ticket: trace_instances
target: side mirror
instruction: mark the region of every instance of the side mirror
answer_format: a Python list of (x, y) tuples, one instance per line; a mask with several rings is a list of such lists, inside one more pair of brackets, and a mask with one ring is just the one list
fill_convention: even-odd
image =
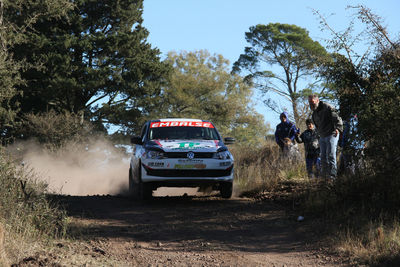
[(235, 143), (235, 139), (231, 137), (225, 137), (224, 140), (224, 144), (228, 145), (231, 144)]
[(141, 145), (143, 144), (142, 139), (140, 136), (132, 136), (131, 138), (131, 142), (132, 144)]

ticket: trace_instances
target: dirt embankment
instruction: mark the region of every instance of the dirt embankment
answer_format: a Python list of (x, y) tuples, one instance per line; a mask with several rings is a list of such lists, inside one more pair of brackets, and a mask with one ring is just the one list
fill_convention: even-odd
[(73, 226), (70, 230), (74, 237), (75, 241), (60, 241), (55, 251), (43, 255), (38, 254), (20, 262), (19, 266), (33, 266), (43, 263), (51, 263), (55, 266), (145, 266), (341, 266), (346, 266), (343, 261), (319, 249), (318, 234), (314, 234), (307, 219), (301, 223), (296, 220), (298, 215), (282, 206), (266, 201), (255, 201), (251, 199), (236, 198), (225, 200), (215, 196), (156, 197), (147, 203), (135, 202), (125, 197), (99, 196), (57, 196), (56, 198), (64, 205), (72, 219)]

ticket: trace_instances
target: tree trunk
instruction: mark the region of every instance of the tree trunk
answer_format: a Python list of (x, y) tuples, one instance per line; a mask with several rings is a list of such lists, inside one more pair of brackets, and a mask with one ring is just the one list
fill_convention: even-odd
[(300, 120), (297, 108), (297, 104), (298, 98), (296, 97), (291, 97), (292, 101), (292, 105), (294, 118), (294, 121), (297, 127), (299, 126), (300, 122)]

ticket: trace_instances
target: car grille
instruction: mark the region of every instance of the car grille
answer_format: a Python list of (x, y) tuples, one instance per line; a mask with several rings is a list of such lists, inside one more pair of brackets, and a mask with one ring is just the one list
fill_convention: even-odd
[[(165, 154), (164, 152), (164, 157), (171, 158), (187, 158), (187, 153), (189, 152), (166, 152)], [(210, 152), (194, 152), (194, 158), (212, 158), (214, 155), (214, 153)]]
[(167, 169), (169, 170), (161, 169), (151, 169), (145, 168), (148, 175), (154, 176), (167, 177), (217, 177), (228, 176), (232, 173), (233, 166), (231, 166), (231, 167), (225, 170), (187, 170)]

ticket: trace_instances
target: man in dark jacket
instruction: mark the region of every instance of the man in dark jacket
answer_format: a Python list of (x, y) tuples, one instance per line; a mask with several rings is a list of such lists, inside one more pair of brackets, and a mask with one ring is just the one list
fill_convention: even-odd
[[(309, 178), (317, 177), (319, 176), (320, 162), (320, 153), (319, 140), (319, 136), (315, 129), (314, 125), (311, 119), (307, 119), (306, 122), (307, 129), (302, 134), (298, 133), (296, 136), (296, 141), (299, 143), (304, 143), (305, 156), (306, 162), (306, 167)], [(312, 170), (315, 169), (315, 171)]]
[(339, 136), (339, 132), (343, 132), (343, 124), (342, 120), (334, 108), (330, 105), (319, 100), (319, 97), (316, 95), (310, 95), (308, 98), (311, 111), (312, 109), (312, 119), (320, 137), (319, 144), (320, 142), (320, 151), (322, 172), (322, 176), (328, 178), (336, 178), (337, 174), (336, 152)]
[(276, 127), (275, 136), (276, 142), (283, 152), (284, 146), (284, 138), (288, 138), (293, 142), (298, 131), (294, 123), (290, 122), (288, 118), (288, 113), (284, 112), (280, 114), (280, 118), (281, 122)]

